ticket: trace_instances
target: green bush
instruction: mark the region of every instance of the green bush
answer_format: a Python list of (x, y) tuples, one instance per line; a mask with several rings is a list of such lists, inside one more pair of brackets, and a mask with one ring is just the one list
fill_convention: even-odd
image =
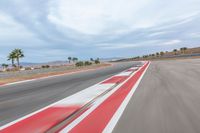
[(100, 61), (99, 60), (95, 60), (95, 64), (100, 64)]
[(47, 65), (43, 65), (42, 68), (49, 68), (51, 66)]
[(79, 67), (84, 65), (84, 62), (80, 61), (75, 64), (78, 68)]
[(88, 61), (85, 61), (84, 65), (86, 66), (91, 65), (92, 65), (92, 63)]

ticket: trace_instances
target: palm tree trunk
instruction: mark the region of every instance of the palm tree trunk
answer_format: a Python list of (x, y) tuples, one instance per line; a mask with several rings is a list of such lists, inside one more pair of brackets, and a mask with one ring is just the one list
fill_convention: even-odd
[(20, 68), (19, 58), (17, 58), (18, 69), (19, 68)]
[(12, 59), (12, 66), (14, 66), (14, 59)]

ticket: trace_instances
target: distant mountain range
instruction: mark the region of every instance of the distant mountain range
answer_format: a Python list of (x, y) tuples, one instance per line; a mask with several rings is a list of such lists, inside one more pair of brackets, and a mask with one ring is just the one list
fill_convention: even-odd
[[(24, 62), (19, 63), (23, 66), (31, 66), (46, 65), (65, 65), (69, 63), (66, 61), (54, 61), (50, 62), (38, 63)], [(120, 57), (111, 57), (109, 58), (100, 58), (101, 61), (110, 61), (122, 59), (124, 58)]]
[(64, 65), (69, 63), (66, 61), (53, 61), (51, 62), (38, 63), (26, 62), (22, 62), (20, 63), (21, 65), (26, 67), (31, 66), (35, 66), (48, 65)]

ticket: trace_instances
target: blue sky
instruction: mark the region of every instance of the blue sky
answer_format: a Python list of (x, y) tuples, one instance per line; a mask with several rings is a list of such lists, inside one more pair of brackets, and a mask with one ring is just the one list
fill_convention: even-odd
[(75, 56), (82, 59), (86, 59), (92, 57), (98, 57), (102, 58), (111, 57), (129, 57), (151, 53), (162, 50), (163, 51), (170, 50), (184, 46), (189, 47), (193, 47), (200, 46), (200, 0), (169, 0), (165, 1), (159, 0), (0, 0), (0, 63), (7, 62), (6, 58), (9, 52), (15, 48), (22, 48), (26, 56), (22, 61), (35, 62), (46, 62), (56, 60), (65, 60), (69, 56)]

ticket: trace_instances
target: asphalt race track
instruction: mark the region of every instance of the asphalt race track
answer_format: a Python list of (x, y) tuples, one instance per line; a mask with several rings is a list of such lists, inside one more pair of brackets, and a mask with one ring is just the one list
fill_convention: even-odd
[(186, 60), (162, 61), (158, 61), (152, 62), (146, 73), (140, 83), (137, 89), (120, 119), (112, 132), (117, 133), (200, 133), (200, 59), (188, 59)]
[[(64, 128), (61, 132), (69, 131), (74, 132), (87, 131), (100, 132), (129, 133), (200, 133), (200, 75), (200, 59), (185, 59), (183, 60), (173, 60), (157, 61), (147, 62), (133, 73), (128, 79), (121, 83), (117, 89), (117, 87), (101, 98), (103, 102), (97, 102), (82, 115)], [(0, 126), (5, 124), (39, 109), (82, 90), (118, 73), (127, 70), (120, 74), (125, 74), (129, 71), (127, 69), (134, 66), (134, 64), (139, 64), (139, 62), (131, 62), (127, 63), (115, 64), (114, 66), (102, 69), (74, 74), (56, 77), (12, 85), (0, 87)], [(82, 93), (83, 97), (90, 93)], [(115, 76), (112, 80), (119, 77)]]
[(128, 63), (116, 64), (110, 67), (105, 68), (93, 71), (82, 72), (80, 73), (75, 74), (56, 77), (54, 77), (46, 79), (41, 79), (36, 81), (32, 81), (13, 85), (5, 86), (0, 87), (0, 126), (4, 125), (5, 124), (23, 116), (31, 113), (50, 104), (62, 99), (73, 94), (93, 85), (111, 76), (131, 67), (133, 64), (137, 64), (139, 63), (135, 63), (131, 62), (133, 63)]

